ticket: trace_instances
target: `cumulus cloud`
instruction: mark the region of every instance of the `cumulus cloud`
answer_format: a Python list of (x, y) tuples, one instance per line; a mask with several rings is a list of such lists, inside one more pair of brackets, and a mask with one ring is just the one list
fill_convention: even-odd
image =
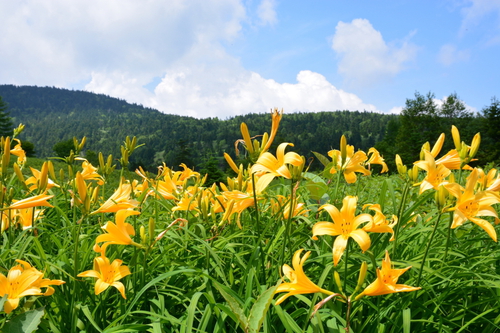
[(158, 71), (170, 65), (186, 54), (199, 41), (216, 42), (235, 39), (241, 29), (241, 22), (246, 16), (245, 7), (237, 0), (198, 0), (188, 1), (174, 0), (170, 1), (152, 0), (145, 3), (132, 0), (85, 0), (67, 1), (63, 0), (43, 1), (30, 0), (21, 2), (0, 1), (0, 12), (5, 14), (0, 29), (0, 63), (2, 70), (0, 74), (0, 81), (19, 84), (56, 85), (65, 86), (90, 79), (91, 71), (113, 73), (117, 70), (133, 74), (140, 73), (156, 77)]
[[(221, 115), (231, 116), (239, 114), (268, 112), (273, 107), (284, 108), (286, 112), (294, 112), (298, 111), (307, 112), (338, 110), (362, 110), (377, 111), (374, 105), (364, 103), (360, 98), (355, 95), (336, 88), (321, 74), (305, 70), (298, 73), (296, 83), (285, 83), (281, 84), (271, 79), (266, 79), (254, 72), (242, 71), (238, 76), (220, 76), (220, 72), (212, 68), (185, 68), (167, 74), (155, 90), (156, 98), (156, 107), (170, 113), (178, 113), (181, 109), (184, 114), (196, 117), (205, 117)], [(201, 71), (206, 71), (203, 76), (213, 74), (216, 79), (210, 82), (200, 82), (197, 78)]]
[(369, 21), (365, 19), (354, 19), (351, 23), (339, 22), (336, 27), (336, 31), (333, 37), (332, 44), (332, 48), (340, 57), (338, 68), (339, 73), (343, 75), (348, 82), (355, 85), (367, 85), (372, 84), (384, 78), (395, 76), (404, 69), (406, 64), (415, 57), (417, 49), (415, 45), (406, 40), (399, 43), (386, 43), (379, 31), (375, 30)]
[(463, 62), (469, 60), (470, 56), (469, 50), (457, 50), (456, 46), (451, 44), (446, 44), (442, 46), (438, 55), (438, 61), (444, 65), (449, 66), (455, 63)]
[(374, 105), (364, 103), (359, 97), (335, 87), (321, 74), (305, 70), (297, 74), (296, 82), (280, 83), (243, 68), (239, 59), (227, 53), (224, 45), (241, 37), (242, 23), (260, 21), (264, 25), (277, 24), (276, 0), (261, 0), (256, 12), (248, 13), (241, 0), (150, 0), (146, 2), (131, 0), (77, 0), (73, 1), (59, 0), (46, 1), (28, 0), (23, 2), (11, 1), (0, 2), (0, 12), (7, 13), (0, 28), (0, 82), (22, 85), (43, 85), (74, 88), (82, 88), (158, 109), (163, 112), (200, 117), (225, 117), (252, 112), (265, 112), (274, 107), (282, 107), (288, 112), (300, 111), (309, 112), (328, 110), (376, 110)]
[(257, 12), (260, 22), (261, 25), (273, 25), (277, 23), (277, 16), (275, 8), (276, 4), (275, 0), (262, 0), (258, 7)]

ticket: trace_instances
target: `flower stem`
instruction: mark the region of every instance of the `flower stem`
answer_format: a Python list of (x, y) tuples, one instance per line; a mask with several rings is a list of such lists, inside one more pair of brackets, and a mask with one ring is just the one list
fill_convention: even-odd
[[(442, 213), (440, 212), (437, 219), (425, 250), (423, 258), (421, 264), (419, 272), (415, 286), (419, 286), (423, 270), (428, 253), (434, 237), (442, 215)], [(414, 300), (417, 296), (417, 293), (415, 293)]]
[(447, 238), (446, 243), (445, 250), (443, 258), (443, 262), (447, 261), (446, 260), (447, 255), (450, 243), (451, 233), (452, 229), (451, 228), (453, 221), (453, 212), (450, 212), (449, 223), (449, 225), (447, 233)]
[(398, 219), (398, 222), (395, 227), (394, 234), (394, 241), (393, 254), (395, 260), (397, 257), (397, 248), (399, 237), (399, 231), (401, 227), (402, 220), (401, 219), (406, 202), (410, 187), (410, 183), (406, 181), (402, 196), (397, 215)]

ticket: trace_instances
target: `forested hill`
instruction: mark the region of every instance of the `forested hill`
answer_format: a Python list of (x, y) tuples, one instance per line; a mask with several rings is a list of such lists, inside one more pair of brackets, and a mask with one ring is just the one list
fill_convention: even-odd
[[(159, 111), (100, 94), (47, 87), (0, 85), (0, 95), (8, 105), (8, 109), (15, 125), (22, 123), (27, 126), (21, 138), (32, 142), (38, 157), (47, 157), (54, 156), (52, 149), (56, 143), (76, 137), (87, 137), (86, 149), (107, 154), (111, 153), (118, 157), (120, 147), (126, 136), (137, 136), (138, 142), (146, 144), (135, 152), (131, 159), (135, 165), (142, 165), (152, 169), (163, 162), (170, 166), (177, 166), (181, 161), (199, 167), (210, 155), (221, 159), (224, 151), (234, 155), (234, 142), (241, 137), (239, 126), (242, 121), (246, 122), (252, 136), (271, 131), (271, 117), (268, 113), (252, 114), (221, 120), (217, 118), (197, 119), (183, 116), (164, 114)], [(349, 143), (360, 149), (367, 149), (383, 139), (387, 124), (395, 116), (364, 112), (354, 112), (344, 111), (309, 113), (289, 113), (285, 111), (275, 143), (291, 142), (295, 145), (293, 150), (307, 157), (312, 157), (311, 151), (316, 151), (326, 154), (329, 149), (338, 148), (341, 135), (346, 134)]]

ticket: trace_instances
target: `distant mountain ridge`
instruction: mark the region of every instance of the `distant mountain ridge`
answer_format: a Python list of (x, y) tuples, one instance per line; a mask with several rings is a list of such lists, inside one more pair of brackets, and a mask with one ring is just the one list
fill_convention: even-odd
[[(209, 156), (216, 156), (223, 166), (222, 155), (224, 151), (234, 155), (234, 142), (241, 137), (239, 126), (242, 121), (246, 122), (252, 136), (270, 131), (271, 119), (268, 114), (250, 114), (223, 120), (217, 118), (197, 119), (191, 117), (167, 114), (119, 99), (95, 93), (50, 87), (0, 85), (0, 95), (9, 106), (8, 110), (15, 124), (22, 123), (27, 126), (21, 138), (33, 142), (38, 156), (47, 157), (54, 155), (52, 148), (56, 143), (75, 137), (87, 137), (86, 149), (113, 155), (118, 157), (120, 147), (126, 136), (137, 136), (138, 142), (146, 144), (134, 153), (132, 160), (136, 165), (142, 165), (152, 169), (163, 162), (171, 166), (178, 162), (179, 156), (188, 157), (193, 165), (199, 165)], [(309, 158), (312, 150), (326, 154), (329, 149), (338, 148), (340, 136), (346, 133), (350, 144), (354, 144), (357, 148), (366, 149), (383, 139), (388, 121), (395, 116), (364, 112), (337, 111), (333, 112), (303, 113), (284, 114), (275, 143), (290, 142), (295, 144), (293, 150)]]

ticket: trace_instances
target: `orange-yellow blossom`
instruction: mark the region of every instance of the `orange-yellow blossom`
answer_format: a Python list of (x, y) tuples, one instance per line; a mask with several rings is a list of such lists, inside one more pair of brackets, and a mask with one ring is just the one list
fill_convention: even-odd
[(474, 223), (486, 231), (489, 236), (496, 242), (497, 240), (497, 235), (495, 229), (491, 223), (486, 220), (479, 218), (479, 216), (491, 216), (497, 218), (499, 217), (492, 205), (500, 202), (499, 196), (490, 191), (481, 191), (475, 194), (474, 191), (480, 173), (475, 168), (468, 177), (465, 189), (456, 183), (444, 185), (448, 192), (457, 198), (456, 205), (452, 209), (454, 212), (453, 221), (451, 228), (456, 228), (468, 220)]
[(91, 214), (100, 213), (111, 212), (111, 213), (126, 209), (132, 209), (136, 208), (139, 204), (137, 200), (130, 199), (132, 188), (131, 184), (127, 183), (121, 183), (118, 188), (108, 200), (97, 210)]
[(281, 283), (278, 287), (275, 293), (287, 292), (288, 293), (278, 298), (275, 304), (278, 305), (284, 301), (284, 300), (293, 295), (306, 294), (320, 292), (331, 296), (334, 293), (321, 288), (311, 281), (304, 273), (303, 266), (311, 252), (309, 251), (301, 258), (302, 249), (295, 251), (292, 261), (293, 268), (286, 264), (283, 265), (283, 273), (290, 282)]
[(296, 166), (300, 166), (304, 162), (300, 155), (294, 152), (287, 152), (285, 155), (285, 150), (288, 145), (293, 146), (293, 143), (281, 143), (278, 147), (276, 153), (276, 157), (269, 152), (265, 152), (259, 156), (258, 160), (251, 168), (251, 173), (263, 173), (258, 180), (255, 188), (257, 193), (261, 193), (275, 177), (281, 176), (288, 179), (293, 178), (287, 165), (290, 164)]
[[(60, 285), (65, 283), (64, 281), (60, 280), (43, 279), (43, 273), (39, 271), (28, 263), (21, 260), (15, 260), (21, 265), (17, 265), (11, 268), (6, 277), (0, 272), (0, 295), (7, 295), (7, 299), (4, 305), (4, 310), (7, 314), (18, 307), (19, 303), (21, 297), (35, 295), (41, 295), (48, 296), (54, 294), (54, 289), (49, 285)], [(45, 292), (42, 292), (41, 288), (47, 288)]]
[(27, 198), (17, 201), (10, 205), (7, 209), (23, 209), (40, 206), (50, 207), (54, 207), (47, 201), (50, 199), (54, 197), (54, 195), (49, 195), (42, 194)]
[(382, 262), (382, 269), (377, 268), (377, 279), (372, 283), (364, 289), (364, 291), (357, 296), (356, 300), (364, 296), (375, 296), (388, 294), (400, 292), (408, 292), (418, 290), (421, 288), (419, 287), (414, 287), (406, 285), (401, 284), (397, 284), (399, 277), (405, 272), (411, 268), (411, 266), (403, 269), (393, 269), (392, 266), (388, 251), (386, 251), (385, 258)]
[(427, 174), (420, 186), (420, 194), (429, 189), (433, 188), (437, 190), (439, 186), (449, 183), (446, 179), (450, 174), (452, 172), (442, 164), (437, 164), (433, 156), (429, 151), (425, 150), (424, 152), (425, 156), (425, 160), (418, 161), (414, 163), (418, 167), (426, 171)]
[(367, 162), (366, 162), (368, 165), (373, 164), (378, 164), (382, 166), (381, 174), (389, 171), (384, 159), (380, 154), (378, 150), (377, 150), (373, 147), (371, 147), (368, 152), (369, 157)]
[(356, 173), (361, 173), (365, 175), (369, 175), (372, 173), (362, 165), (367, 161), (367, 156), (365, 152), (361, 151), (354, 152), (354, 146), (346, 144), (345, 136), (342, 136), (341, 143), (341, 150), (331, 150), (327, 153), (332, 159), (334, 163), (333, 167), (329, 170), (332, 175), (338, 172), (342, 172), (347, 183), (351, 184), (356, 182), (357, 178)]
[(317, 239), (317, 236), (324, 235), (336, 236), (333, 247), (333, 255), (334, 265), (337, 265), (347, 245), (349, 237), (352, 237), (359, 245), (364, 253), (371, 245), (370, 238), (364, 229), (358, 227), (363, 223), (373, 221), (373, 217), (369, 214), (365, 214), (355, 215), (357, 204), (357, 197), (353, 196), (348, 196), (343, 199), (343, 205), (340, 211), (334, 206), (330, 204), (322, 205), (319, 210), (323, 209), (327, 211), (332, 219), (334, 223), (324, 221), (318, 222), (312, 227), (313, 239)]
[(138, 215), (141, 213), (136, 211), (130, 210), (121, 210), (116, 213), (116, 219), (115, 217), (116, 224), (110, 221), (109, 221), (101, 228), (106, 231), (106, 233), (98, 236), (96, 239), (96, 244), (103, 242), (105, 243), (101, 246), (95, 246), (96, 253), (97, 252), (105, 253), (106, 247), (112, 244), (123, 245), (128, 245), (141, 246), (134, 242), (131, 237), (135, 235), (135, 231), (132, 225), (124, 221), (129, 216), (134, 215)]
[(126, 276), (131, 274), (131, 273), (128, 267), (124, 265), (122, 267), (122, 260), (116, 258), (111, 264), (108, 258), (104, 256), (99, 256), (94, 259), (94, 270), (85, 271), (77, 275), (79, 277), (90, 277), (97, 278), (95, 285), (95, 295), (97, 295), (104, 291), (109, 287), (112, 286), (118, 289), (122, 296), (122, 297), (126, 299), (124, 284), (118, 281)]
[(362, 229), (368, 232), (381, 233), (391, 233), (390, 241), (394, 241), (394, 232), (393, 227), (397, 224), (398, 220), (397, 216), (393, 215), (392, 218), (393, 222), (389, 224), (389, 221), (383, 213), (379, 204), (368, 204), (363, 206), (363, 209), (367, 208), (375, 212), (375, 214), (372, 221), (368, 222)]

